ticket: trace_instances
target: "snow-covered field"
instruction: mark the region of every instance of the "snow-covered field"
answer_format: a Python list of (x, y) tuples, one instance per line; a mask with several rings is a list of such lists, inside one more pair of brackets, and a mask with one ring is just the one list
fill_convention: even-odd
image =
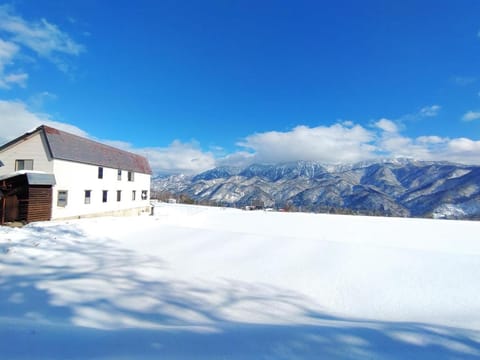
[(156, 207), (154, 217), (102, 218), (32, 224), (20, 229), (0, 227), (0, 359), (376, 359), (480, 359), (480, 222), (470, 222), (257, 212), (215, 208), (163, 204)]

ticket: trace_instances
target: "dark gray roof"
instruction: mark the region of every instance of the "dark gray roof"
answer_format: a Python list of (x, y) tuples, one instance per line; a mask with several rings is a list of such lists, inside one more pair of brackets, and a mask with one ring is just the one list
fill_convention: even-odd
[(42, 132), (45, 137), (50, 155), (55, 159), (65, 160), (106, 167), (148, 174), (152, 173), (148, 160), (144, 157), (127, 151), (122, 150), (88, 139), (47, 126), (43, 125), (33, 131), (22, 136), (0, 147), (1, 150), (27, 137), (36, 132)]
[(151, 174), (151, 169), (147, 159), (142, 156), (122, 150), (94, 141), (46, 126), (42, 126), (52, 157), (58, 159), (73, 161), (107, 167), (137, 172), (142, 173)]
[(122, 150), (94, 141), (75, 135), (46, 126), (41, 126), (46, 138), (52, 157), (58, 159), (73, 161), (101, 166), (131, 171), (142, 173), (151, 174), (151, 169), (147, 159), (142, 156)]
[(21, 170), (21, 171), (12, 172), (12, 173), (0, 176), (0, 180), (7, 180), (12, 179), (18, 177), (25, 176), (29, 185), (55, 185), (56, 181), (55, 176), (52, 174), (42, 172)]
[(28, 183), (31, 185), (55, 185), (56, 183), (55, 177), (53, 174), (41, 173), (27, 172), (26, 174)]

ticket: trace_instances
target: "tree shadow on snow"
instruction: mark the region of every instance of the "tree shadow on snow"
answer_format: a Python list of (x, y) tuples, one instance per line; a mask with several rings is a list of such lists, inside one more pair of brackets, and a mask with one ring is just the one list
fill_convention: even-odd
[(40, 227), (27, 230), (23, 240), (1, 245), (9, 251), (0, 252), (0, 353), (4, 359), (34, 358), (39, 359), (158, 359), (320, 359), (473, 359), (480, 358), (480, 334), (465, 330), (424, 324), (372, 321), (339, 318), (310, 307), (309, 302), (300, 295), (283, 289), (231, 280), (210, 282), (189, 280), (183, 281), (171, 276), (167, 265), (160, 258), (143, 256), (117, 246), (110, 239), (101, 239), (97, 242), (87, 241), (81, 230), (72, 225), (61, 228)]

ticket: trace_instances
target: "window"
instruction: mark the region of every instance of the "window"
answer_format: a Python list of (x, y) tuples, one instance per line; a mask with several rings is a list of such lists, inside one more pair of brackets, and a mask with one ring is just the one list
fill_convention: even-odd
[(121, 181), (122, 177), (122, 171), (123, 170), (119, 169), (117, 171), (117, 180)]
[(147, 200), (148, 196), (148, 191), (146, 190), (142, 190), (141, 197), (142, 200)]
[(33, 160), (31, 159), (20, 159), (15, 161), (15, 171), (26, 170), (33, 170)]
[(108, 192), (107, 190), (103, 190), (102, 193), (102, 202), (105, 203), (107, 202), (108, 198)]
[(133, 182), (134, 180), (134, 172), (130, 171), (128, 171), (127, 178), (128, 176), (128, 181)]
[(91, 190), (85, 190), (85, 194), (84, 201), (85, 204), (90, 204), (91, 202)]
[(121, 200), (121, 190), (117, 190), (117, 202), (120, 202)]
[(63, 190), (59, 190), (61, 191), (58, 191), (57, 202), (57, 206), (60, 207), (65, 207), (67, 206), (68, 198), (68, 191)]
[(134, 189), (132, 192), (132, 201), (135, 201), (136, 199), (136, 192)]
[(99, 167), (98, 170), (98, 177), (99, 179), (103, 179), (103, 167)]

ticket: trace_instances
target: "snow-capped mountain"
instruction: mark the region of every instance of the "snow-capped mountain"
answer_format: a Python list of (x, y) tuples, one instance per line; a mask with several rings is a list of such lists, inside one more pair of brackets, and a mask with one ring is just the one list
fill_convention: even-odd
[(429, 162), (406, 159), (395, 159), (338, 166), (326, 165), (310, 161), (302, 161), (278, 164), (254, 164), (244, 168), (224, 167), (216, 168), (194, 176), (178, 175), (154, 179), (152, 189), (157, 194), (182, 195), (200, 203), (213, 203), (231, 206), (259, 205), (264, 207), (293, 208), (305, 211), (355, 213), (394, 216), (405, 216), (451, 218), (480, 218), (480, 166), (471, 166), (442, 162)]

